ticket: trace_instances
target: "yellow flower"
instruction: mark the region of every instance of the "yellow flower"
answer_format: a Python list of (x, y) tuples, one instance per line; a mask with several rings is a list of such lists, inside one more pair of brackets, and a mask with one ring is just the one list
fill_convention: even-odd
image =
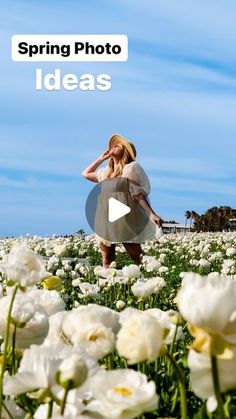
[(60, 278), (56, 276), (50, 276), (52, 277), (45, 278), (43, 282), (42, 283), (44, 289), (51, 290), (55, 290), (59, 292), (61, 291), (62, 287), (62, 282), (61, 278)]

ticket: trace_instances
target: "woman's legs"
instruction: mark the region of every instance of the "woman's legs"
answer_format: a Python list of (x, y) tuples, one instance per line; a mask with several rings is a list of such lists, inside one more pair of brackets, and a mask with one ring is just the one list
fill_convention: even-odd
[(136, 263), (134, 264), (140, 265), (142, 261), (141, 259), (142, 249), (140, 244), (136, 243), (123, 243), (124, 246), (126, 250), (129, 255), (133, 260)]
[[(140, 265), (142, 261), (141, 259), (142, 251), (141, 245), (137, 243), (123, 243), (124, 246), (127, 252), (135, 264)], [(111, 244), (111, 246), (107, 246), (102, 243), (100, 243), (100, 247), (102, 255), (103, 265), (103, 267), (107, 268), (115, 259), (115, 244)]]
[(100, 243), (100, 247), (102, 255), (103, 265), (103, 267), (108, 268), (111, 263), (111, 262), (115, 260), (115, 244), (111, 244), (111, 246), (107, 246), (102, 243)]

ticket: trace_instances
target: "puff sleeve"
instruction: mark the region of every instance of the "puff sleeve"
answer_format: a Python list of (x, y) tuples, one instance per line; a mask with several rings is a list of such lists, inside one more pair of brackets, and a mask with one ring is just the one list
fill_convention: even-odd
[(109, 166), (104, 166), (106, 167), (102, 167), (98, 169), (97, 173), (98, 177), (98, 181), (99, 183), (103, 181), (108, 173), (109, 169)]
[(130, 184), (130, 193), (133, 199), (135, 196), (139, 194), (144, 194), (142, 195), (147, 196), (150, 192), (150, 183), (148, 177), (145, 172), (144, 170), (139, 163), (135, 161), (130, 163), (126, 165), (125, 166), (123, 170), (122, 175), (132, 181)]

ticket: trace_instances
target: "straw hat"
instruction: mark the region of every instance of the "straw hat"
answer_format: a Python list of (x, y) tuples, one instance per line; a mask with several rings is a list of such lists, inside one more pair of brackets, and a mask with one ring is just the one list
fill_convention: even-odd
[(122, 136), (117, 134), (116, 134), (112, 136), (109, 141), (109, 149), (110, 149), (114, 146), (120, 144), (124, 146), (130, 155), (133, 160), (135, 160), (136, 156), (136, 151), (135, 147), (133, 143), (127, 140)]

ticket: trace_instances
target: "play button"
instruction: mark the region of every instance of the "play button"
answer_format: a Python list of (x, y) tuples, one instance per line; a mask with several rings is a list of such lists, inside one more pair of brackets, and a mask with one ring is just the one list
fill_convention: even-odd
[(146, 231), (147, 224), (150, 224), (149, 218), (146, 212), (136, 200), (132, 196), (133, 192), (137, 189), (137, 184), (123, 177), (115, 177), (103, 181), (97, 184), (91, 191), (87, 199), (85, 208), (87, 221), (93, 231), (101, 238), (114, 243), (131, 242), (143, 242), (142, 237), (140, 240), (140, 236), (144, 230)]
[(119, 219), (127, 214), (131, 211), (130, 207), (122, 203), (116, 199), (114, 198), (109, 198), (108, 219), (111, 222), (113, 222)]

